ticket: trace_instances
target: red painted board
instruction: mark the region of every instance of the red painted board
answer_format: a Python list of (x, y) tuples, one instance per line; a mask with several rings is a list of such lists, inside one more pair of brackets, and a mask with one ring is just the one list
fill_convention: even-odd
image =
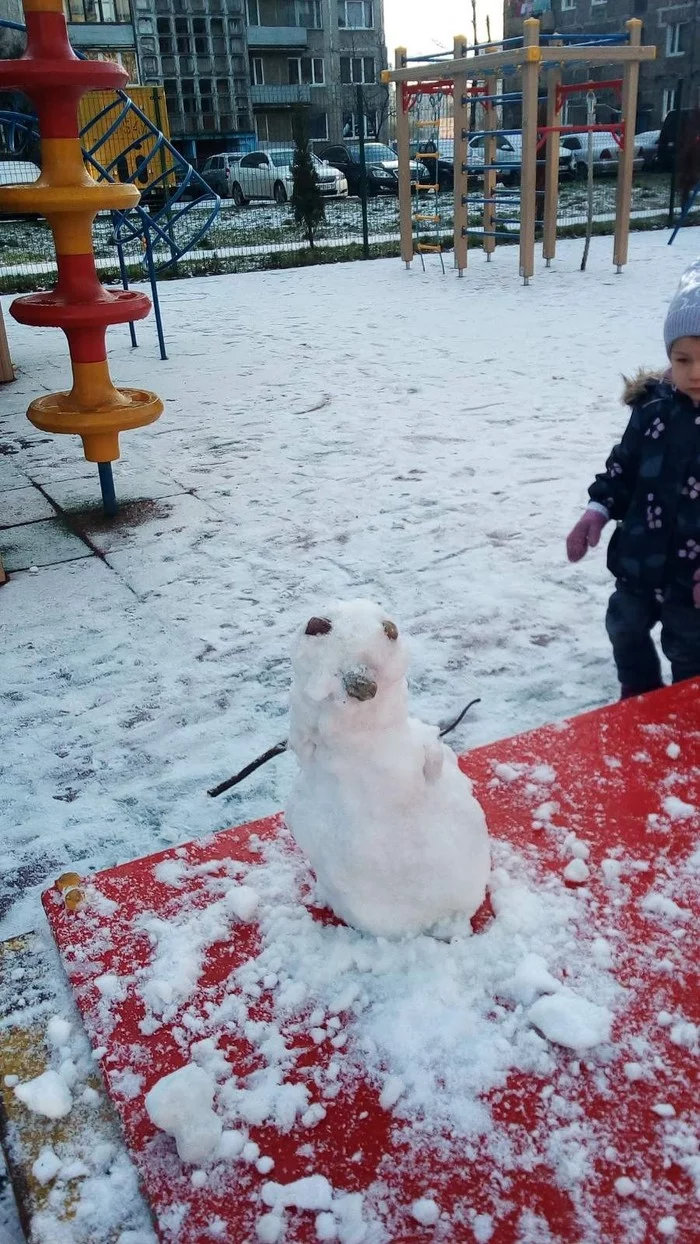
[[(698, 1107), (700, 1013), (698, 932), (700, 873), (686, 867), (694, 852), (700, 868), (700, 814), (664, 800), (700, 806), (700, 679), (473, 750), (460, 759), (486, 812), (492, 837), (508, 839), (536, 862), (543, 875), (563, 871), (562, 826), (575, 833), (590, 846), (592, 925), (579, 934), (592, 939), (612, 922), (620, 933), (614, 972), (629, 996), (613, 1034), (616, 1048), (625, 1049), (636, 1032), (653, 1030), (658, 1070), (626, 1093), (610, 1092), (616, 1076), (601, 1080), (582, 1062), (572, 1088), (571, 1051), (563, 1051), (550, 1085), (519, 1072), (488, 1099), (496, 1130), (534, 1158), (510, 1170), (500, 1167), (477, 1142), (466, 1160), (462, 1145), (447, 1137), (423, 1138), (417, 1153), (409, 1124), (400, 1124), (378, 1105), (378, 1087), (368, 1082), (346, 1085), (311, 1132), (298, 1126), (284, 1136), (268, 1125), (250, 1128), (251, 1139), (276, 1161), (270, 1177), (239, 1161), (202, 1187), (195, 1188), (170, 1139), (153, 1129), (143, 1107), (144, 1094), (158, 1078), (187, 1062), (188, 1024), (223, 999), (230, 973), (258, 950), (257, 925), (238, 925), (236, 936), (210, 947), (195, 991), (172, 1020), (149, 1035), (139, 1028), (145, 1008), (132, 988), (112, 1005), (109, 1025), (95, 980), (107, 972), (126, 977), (150, 959), (151, 945), (136, 923), (148, 912), (166, 918), (184, 904), (205, 908), (212, 898), (207, 886), (232, 857), (255, 866), (267, 839), (287, 840), (281, 814), (96, 874), (86, 908), (70, 914), (55, 889), (43, 895), (46, 912), (92, 1042), (102, 1049), (100, 1064), (164, 1242), (201, 1244), (220, 1237), (232, 1244), (254, 1244), (264, 1178), (286, 1183), (317, 1172), (347, 1192), (373, 1192), (374, 1241), (474, 1241), (474, 1206), (494, 1244), (562, 1242), (578, 1244), (635, 1244), (665, 1238), (684, 1244), (700, 1241), (700, 1118)], [(572, 1107), (597, 1130), (594, 1169), (583, 1194), (566, 1192), (558, 1173), (538, 1156), (551, 1123), (541, 1091), (558, 1093), (561, 1079)], [(680, 877), (675, 896), (685, 909), (680, 925), (639, 905), (656, 884), (663, 893)], [(153, 867), (169, 859), (203, 867), (184, 894), (154, 878)], [(241, 1074), (258, 1066), (254, 1050), (242, 1036), (223, 1033), (218, 1042), (233, 1070)], [(446, 1216), (435, 1226), (420, 1226), (410, 1215), (409, 1206), (429, 1186)], [(313, 1213), (289, 1210), (284, 1241), (305, 1244), (317, 1239)], [(635, 1196), (621, 1196), (614, 1186), (621, 1166), (607, 1160), (612, 1148), (624, 1157), (624, 1170), (635, 1177)], [(296, 1075), (313, 1074), (330, 1056), (308, 1041)], [(601, 865), (611, 859), (635, 861), (621, 885)], [(684, 1041), (671, 1039), (672, 1025), (656, 1022), (664, 1012), (686, 1023)], [(123, 1072), (130, 1067), (143, 1077), (133, 1096), (125, 1093)], [(264, 1019), (268, 1011), (264, 992), (250, 1014)], [(673, 1117), (653, 1110), (658, 1101), (673, 1104)], [(486, 909), (474, 920), (477, 931), (491, 918)], [(376, 1190), (381, 1180), (387, 1189), (383, 1202)], [(542, 821), (542, 798), (551, 804)], [(212, 1221), (224, 1234), (211, 1235)]]

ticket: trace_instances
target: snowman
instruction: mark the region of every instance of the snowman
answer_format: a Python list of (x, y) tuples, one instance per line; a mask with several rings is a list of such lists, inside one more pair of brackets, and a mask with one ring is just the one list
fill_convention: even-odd
[(362, 600), (333, 603), (304, 625), (293, 647), (289, 745), (299, 761), (299, 772), (285, 820), (316, 874), (318, 898), (346, 923), (375, 936), (398, 937), (429, 931), (456, 916), (471, 918), (484, 899), (490, 864), (486, 819), (452, 751), (440, 741), (438, 729), (409, 716), (406, 674), (409, 654), (396, 626), (381, 606)]

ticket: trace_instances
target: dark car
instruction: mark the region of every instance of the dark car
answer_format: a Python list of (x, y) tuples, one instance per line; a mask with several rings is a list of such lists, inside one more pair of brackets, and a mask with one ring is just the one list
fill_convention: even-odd
[(421, 185), (438, 185), (440, 190), (448, 191), (454, 189), (454, 167), (452, 145), (450, 143), (449, 152), (439, 149), (435, 141), (430, 140), (411, 144), (411, 154), (424, 166), (425, 172), (418, 178)]
[[(367, 194), (373, 197), (383, 193), (398, 194), (398, 158), (394, 151), (385, 144), (374, 140), (369, 140), (364, 143), (367, 175)], [(341, 144), (330, 145), (317, 152), (320, 158), (341, 171), (347, 180), (349, 195), (359, 195), (361, 191), (363, 172), (360, 154), (360, 144), (358, 140), (347, 140)], [(412, 187), (416, 186), (419, 180), (425, 181), (425, 168), (411, 160), (411, 179)]]
[(656, 165), (662, 172), (669, 172), (674, 168), (677, 144), (680, 157), (685, 162), (692, 153), (700, 138), (700, 109), (691, 109), (672, 110), (667, 114), (662, 124), (659, 136)]

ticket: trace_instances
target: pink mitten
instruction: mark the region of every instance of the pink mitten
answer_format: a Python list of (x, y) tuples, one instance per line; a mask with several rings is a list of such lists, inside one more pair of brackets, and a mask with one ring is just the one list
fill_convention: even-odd
[(589, 547), (594, 547), (598, 544), (602, 530), (608, 520), (606, 516), (598, 511), (587, 509), (575, 525), (567, 537), (566, 544), (569, 562), (577, 562), (583, 558)]

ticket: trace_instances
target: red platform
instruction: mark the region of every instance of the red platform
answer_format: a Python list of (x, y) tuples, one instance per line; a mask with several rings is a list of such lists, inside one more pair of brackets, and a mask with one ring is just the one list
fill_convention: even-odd
[[(105, 1030), (105, 1001), (93, 982), (105, 972), (127, 977), (151, 959), (151, 945), (135, 923), (146, 913), (167, 917), (181, 904), (204, 907), (212, 901), (208, 885), (230, 857), (259, 865), (259, 841), (285, 835), (280, 815), (103, 872), (92, 879), (98, 893), (116, 904), (113, 910), (94, 896), (78, 914), (66, 911), (56, 890), (45, 893), (44, 905), (92, 1041), (104, 1048), (100, 1063), (164, 1242), (205, 1244), (218, 1237), (230, 1244), (256, 1244), (256, 1223), (266, 1210), (258, 1195), (267, 1178), (283, 1184), (317, 1172), (348, 1193), (375, 1189), (373, 1220), (385, 1230), (366, 1239), (398, 1242), (492, 1240), (494, 1244), (640, 1244), (671, 1237), (675, 1244), (696, 1244), (700, 1239), (700, 1200), (699, 1025), (700, 814), (683, 805), (700, 804), (700, 679), (472, 751), (461, 760), (485, 809), (492, 837), (508, 839), (545, 875), (561, 875), (563, 826), (589, 845), (592, 927), (578, 930), (582, 941), (613, 925), (620, 931), (613, 974), (628, 993), (616, 1019), (609, 1063), (602, 1077), (583, 1058), (572, 1080), (572, 1051), (558, 1050), (557, 1069), (549, 1082), (517, 1073), (488, 1098), (495, 1137), (506, 1135), (511, 1150), (535, 1155), (505, 1170), (478, 1141), (466, 1158), (463, 1144), (449, 1137), (424, 1138), (417, 1156), (409, 1127), (380, 1107), (376, 1085), (352, 1083), (327, 1105), (327, 1116), (311, 1130), (298, 1126), (285, 1135), (268, 1126), (250, 1127), (250, 1136), (276, 1163), (269, 1176), (240, 1161), (228, 1163), (225, 1173), (197, 1188), (176, 1155), (174, 1143), (154, 1130), (144, 1111), (144, 1094), (158, 1078), (186, 1062), (187, 1025), (223, 1000), (231, 973), (259, 949), (256, 924), (238, 925), (236, 937), (209, 948), (196, 989), (171, 1021), (147, 1036), (139, 1028), (145, 1005), (130, 985), (123, 1001), (112, 1001), (110, 1023)], [(551, 1092), (565, 1096), (570, 1119), (583, 1118), (593, 1127), (592, 1167), (584, 1187), (567, 1192), (562, 1174), (544, 1159), (544, 1141), (553, 1122), (546, 1103)], [(167, 859), (211, 867), (194, 878), (184, 894), (154, 878), (153, 866)], [(227, 1033), (218, 1042), (233, 1070), (242, 1075), (260, 1065), (244, 1037)], [(554, 768), (549, 828), (532, 827), (544, 788), (531, 779), (535, 765)], [(316, 1241), (315, 1214), (291, 1209), (283, 1239), (289, 1244)], [(430, 1188), (445, 1215), (436, 1226), (421, 1226), (409, 1213), (411, 1202)], [(640, 1035), (647, 1044), (649, 1075), (633, 1083), (622, 1069)], [(295, 1080), (328, 1063), (329, 1054), (309, 1042), (295, 1069)], [(681, 906), (683, 919), (673, 919), (667, 908), (640, 905), (652, 890)], [(124, 1068), (142, 1074), (134, 1096), (125, 1092)], [(624, 1196), (614, 1183), (623, 1173), (634, 1180), (634, 1194)], [(270, 1014), (264, 994), (249, 1010), (254, 1019)], [(622, 868), (619, 881), (601, 863), (614, 859)], [(386, 1183), (386, 1198), (376, 1198), (377, 1180)], [(480, 1219), (474, 1234), (474, 1209), (492, 1220)], [(209, 1232), (216, 1219), (222, 1234)]]

